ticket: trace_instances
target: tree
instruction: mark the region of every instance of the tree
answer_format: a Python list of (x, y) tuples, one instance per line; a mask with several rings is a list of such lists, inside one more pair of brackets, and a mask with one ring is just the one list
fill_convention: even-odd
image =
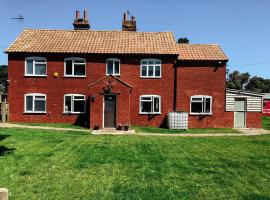
[(186, 37), (182, 38), (180, 38), (178, 39), (178, 43), (189, 43), (189, 39)]
[(247, 90), (260, 93), (270, 93), (270, 79), (264, 79), (261, 77), (253, 76), (255, 77), (252, 77), (246, 87), (246, 91)]
[(248, 82), (250, 78), (250, 74), (248, 72), (244, 73), (239, 73), (239, 71), (233, 71), (232, 73), (228, 73), (227, 86), (228, 88), (232, 89), (243, 90), (246, 85)]
[(7, 79), (8, 75), (8, 71), (7, 67), (9, 66), (6, 65), (0, 65), (0, 85), (1, 85), (5, 86), (6, 90), (8, 85)]

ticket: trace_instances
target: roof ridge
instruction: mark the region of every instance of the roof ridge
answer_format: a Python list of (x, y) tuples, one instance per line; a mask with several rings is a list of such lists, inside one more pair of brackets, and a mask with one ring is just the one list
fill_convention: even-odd
[(75, 32), (115, 32), (128, 33), (126, 34), (133, 33), (172, 33), (173, 35), (173, 32), (171, 31), (167, 31), (151, 32), (146, 32), (134, 31), (130, 31), (114, 30), (92, 30), (94, 29), (88, 30), (78, 30), (62, 29), (35, 29), (27, 28), (22, 31), (58, 31)]
[(197, 45), (208, 46), (206, 45), (211, 46), (221, 46), (218, 44), (214, 44), (200, 43), (192, 43), (194, 44), (186, 43), (176, 43), (179, 45), (187, 45), (194, 46), (196, 45), (199, 46)]

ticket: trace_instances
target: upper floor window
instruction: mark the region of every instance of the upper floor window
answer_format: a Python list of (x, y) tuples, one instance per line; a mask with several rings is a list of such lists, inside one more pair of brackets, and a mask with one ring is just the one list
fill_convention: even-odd
[(190, 109), (190, 113), (193, 114), (198, 114), (207, 115), (212, 114), (212, 97), (210, 96), (198, 95), (194, 95), (196, 96), (191, 96)]
[(140, 76), (144, 78), (161, 78), (161, 60), (155, 59), (144, 59), (142, 60), (141, 61)]
[(73, 77), (85, 77), (86, 75), (86, 60), (82, 58), (67, 58), (65, 59), (64, 68), (64, 76)]
[(140, 97), (140, 114), (160, 114), (161, 112), (161, 97), (158, 95), (143, 95), (141, 96)]
[(46, 96), (45, 94), (35, 93), (28, 93), (30, 94), (25, 94), (25, 109), (24, 109), (26, 113), (46, 113)]
[(64, 113), (84, 113), (85, 111), (85, 95), (77, 94), (67, 94), (65, 95), (64, 96)]
[(47, 64), (46, 59), (42, 57), (27, 57), (25, 61), (25, 76), (46, 76), (46, 72)]
[(120, 75), (120, 60), (115, 58), (109, 58), (111, 59), (107, 59), (106, 62), (106, 75), (112, 74), (113, 75)]

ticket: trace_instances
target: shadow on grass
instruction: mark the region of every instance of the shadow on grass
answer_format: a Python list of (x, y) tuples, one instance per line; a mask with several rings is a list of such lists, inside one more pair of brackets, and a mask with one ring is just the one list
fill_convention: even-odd
[(242, 199), (247, 200), (270, 200), (270, 197), (261, 195), (259, 194), (249, 194), (251, 195), (244, 196), (244, 198)]
[[(9, 148), (5, 146), (1, 145), (0, 148), (0, 156), (6, 155), (11, 153), (16, 149), (14, 148)], [(0, 135), (0, 141), (1, 141), (11, 136), (9, 135)]]
[(14, 148), (9, 148), (4, 146), (0, 146), (0, 156), (3, 156), (11, 153), (16, 149)]

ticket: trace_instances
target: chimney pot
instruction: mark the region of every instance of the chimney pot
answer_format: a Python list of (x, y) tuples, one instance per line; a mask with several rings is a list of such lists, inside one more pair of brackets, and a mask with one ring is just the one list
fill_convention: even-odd
[(76, 16), (75, 17), (77, 21), (80, 17), (80, 11), (76, 11)]
[(84, 10), (84, 20), (88, 20), (88, 11), (86, 10)]
[(125, 12), (123, 16), (123, 21), (127, 21), (127, 13)]

